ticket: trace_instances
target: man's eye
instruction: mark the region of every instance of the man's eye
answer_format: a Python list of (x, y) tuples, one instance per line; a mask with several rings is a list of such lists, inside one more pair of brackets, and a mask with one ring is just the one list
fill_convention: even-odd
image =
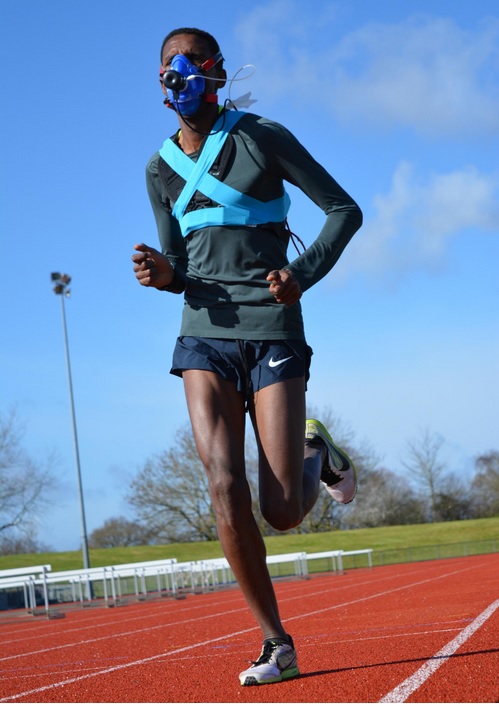
[[(197, 54), (183, 54), (194, 66), (195, 64), (199, 69), (206, 60), (204, 56)], [(166, 70), (170, 69), (172, 61), (177, 54), (173, 55), (175, 56), (171, 56), (165, 59), (163, 63), (163, 68)]]
[(205, 60), (203, 56), (196, 54), (188, 54), (190, 55), (186, 55), (190, 62), (195, 65), (200, 66), (204, 63)]

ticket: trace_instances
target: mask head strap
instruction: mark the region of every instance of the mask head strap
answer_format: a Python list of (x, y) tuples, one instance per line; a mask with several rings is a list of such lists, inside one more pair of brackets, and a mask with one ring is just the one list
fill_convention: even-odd
[(208, 59), (202, 64), (200, 68), (204, 71), (208, 71), (212, 68), (223, 59), (222, 53), (220, 52), (219, 52), (212, 57)]

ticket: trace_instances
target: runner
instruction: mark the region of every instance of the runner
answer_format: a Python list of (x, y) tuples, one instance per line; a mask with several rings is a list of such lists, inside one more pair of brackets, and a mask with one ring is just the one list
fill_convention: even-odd
[[(309, 288), (328, 274), (363, 221), (360, 209), (352, 199), (284, 126), (257, 115), (219, 106), (217, 93), (227, 80), (219, 45), (209, 33), (195, 28), (178, 28), (167, 35), (161, 49), (160, 79), (167, 107), (176, 113), (180, 127), (150, 160), (147, 167), (147, 187), (158, 230), (161, 251), (142, 243), (135, 245), (134, 272), (140, 284), (184, 296), (182, 324), (174, 351), (171, 373), (182, 378), (195, 442), (208, 477), (211, 498), (216, 513), (218, 533), (224, 553), (263, 635), (263, 648), (258, 659), (240, 674), (241, 685), (274, 683), (299, 675), (294, 642), (282, 623), (267, 564), (264, 542), (252, 513), (250, 491), (245, 473), (245, 428), (247, 411), (254, 429), (259, 455), (259, 496), (262, 515), (274, 529), (285, 531), (298, 525), (316, 503), (321, 481), (334, 499), (344, 504), (353, 500), (356, 489), (355, 467), (346, 454), (337, 447), (320, 421), (305, 419), (305, 395), (312, 352), (305, 339), (300, 298)], [(289, 262), (287, 250), (291, 235), (286, 218), (290, 203), (283, 181), (297, 185), (325, 214), (324, 226), (308, 249)]]

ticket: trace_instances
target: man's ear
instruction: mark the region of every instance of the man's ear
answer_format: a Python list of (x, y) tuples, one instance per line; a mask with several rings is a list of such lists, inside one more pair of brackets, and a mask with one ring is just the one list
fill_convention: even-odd
[(225, 86), (227, 79), (227, 74), (224, 68), (222, 68), (218, 71), (218, 75), (217, 77), (221, 80), (217, 81), (217, 85), (218, 89), (222, 88)]

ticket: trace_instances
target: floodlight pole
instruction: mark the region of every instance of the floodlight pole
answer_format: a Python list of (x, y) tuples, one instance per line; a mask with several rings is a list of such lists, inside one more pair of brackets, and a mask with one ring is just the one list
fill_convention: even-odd
[(54, 292), (60, 296), (61, 302), (64, 341), (71, 411), (74, 446), (76, 465), (78, 493), (80, 510), (83, 565), (86, 570), (90, 567), (88, 543), (83, 492), (77, 429), (72, 380), (70, 357), (64, 299), (70, 296), (70, 290), (66, 288), (72, 278), (65, 274), (52, 273), (51, 278), (54, 283), (55, 281)]

